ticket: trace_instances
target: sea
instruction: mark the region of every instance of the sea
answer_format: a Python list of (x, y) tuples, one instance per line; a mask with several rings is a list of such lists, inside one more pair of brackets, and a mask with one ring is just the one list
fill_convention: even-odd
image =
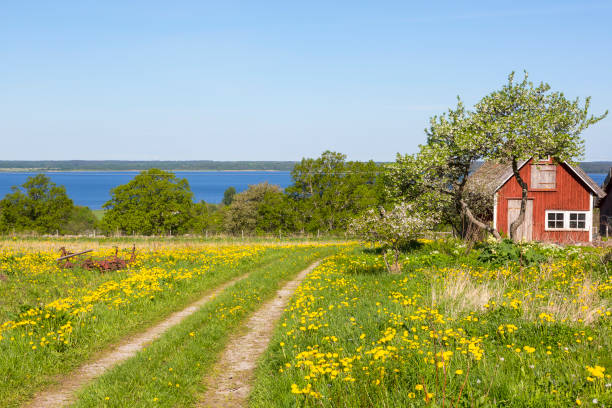
[[(194, 201), (198, 202), (202, 200), (208, 203), (220, 203), (226, 189), (232, 186), (239, 192), (246, 190), (251, 185), (266, 182), (285, 188), (292, 184), (290, 172), (276, 171), (201, 171), (197, 172), (181, 171), (175, 171), (177, 177), (187, 179), (194, 196)], [(55, 184), (65, 186), (68, 195), (76, 205), (86, 206), (92, 209), (100, 209), (111, 198), (110, 190), (119, 185), (127, 183), (138, 173), (129, 171), (119, 172), (112, 172), (76, 171), (72, 172), (45, 172)], [(29, 177), (39, 173), (33, 172), (0, 172), (0, 198), (11, 192), (11, 186), (18, 186), (24, 183)], [(607, 174), (592, 173), (588, 175), (601, 186)]]
[[(285, 188), (292, 183), (290, 172), (276, 171), (174, 171), (177, 178), (186, 178), (194, 195), (194, 201), (198, 202), (202, 200), (208, 203), (220, 203), (226, 189), (232, 186), (239, 192), (246, 190), (251, 185), (266, 182)], [(100, 209), (111, 197), (110, 190), (115, 187), (129, 182), (139, 172), (127, 171), (107, 171), (103, 172), (87, 171), (75, 171), (71, 172), (44, 172), (55, 184), (65, 186), (68, 195), (76, 205), (86, 206), (93, 210)], [(11, 192), (11, 186), (20, 186), (31, 176), (38, 174), (38, 172), (0, 172), (0, 198)]]

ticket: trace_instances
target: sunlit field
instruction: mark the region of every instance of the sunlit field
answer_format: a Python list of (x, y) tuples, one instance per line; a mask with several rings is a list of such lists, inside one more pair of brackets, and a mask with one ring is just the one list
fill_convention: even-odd
[(299, 288), (283, 318), (259, 371), (251, 402), (254, 407), (308, 407), (511, 406), (515, 407), (554, 406), (612, 406), (612, 329), (611, 320), (612, 278), (602, 250), (529, 246), (522, 248), (523, 265), (505, 260), (503, 246), (474, 250), (467, 254), (465, 245), (459, 242), (428, 242), (406, 252), (403, 262), (403, 274), (386, 274), (381, 255), (370, 249), (349, 249), (326, 260)]
[[(206, 292), (236, 277), (249, 273), (254, 276), (265, 275), (270, 268), (283, 270), (269, 284), (269, 292), (273, 292), (277, 284), (317, 259), (334, 251), (334, 247), (326, 244), (203, 245), (172, 243), (166, 246), (137, 246), (136, 261), (123, 270), (107, 272), (80, 268), (64, 269), (56, 262), (58, 242), (29, 242), (19, 249), (19, 241), (0, 252), (0, 372), (0, 400), (3, 406), (12, 406), (24, 401), (45, 384), (53, 383), (56, 376), (68, 372), (119, 339), (151, 325), (171, 312), (182, 308)], [(93, 252), (82, 257), (98, 259), (114, 254), (115, 250), (107, 244)], [(119, 258), (129, 259), (132, 249), (126, 246), (118, 254)], [(81, 243), (70, 248), (82, 249), (91, 243)]]
[(270, 345), (258, 365), (249, 404), (254, 407), (408, 407), (412, 406), (483, 407), (612, 406), (612, 256), (609, 249), (484, 243), (471, 248), (459, 240), (419, 241), (402, 252), (400, 273), (388, 274), (379, 249), (354, 243), (206, 242), (195, 240), (137, 240), (135, 261), (124, 269), (112, 272), (79, 267), (65, 268), (56, 261), (60, 245), (73, 250), (96, 249), (80, 258), (102, 259), (115, 254), (126, 260), (132, 256), (132, 247), (125, 240), (8, 240), (1, 241), (0, 262), (0, 399), (4, 406), (18, 406), (121, 340), (143, 330), (223, 284), (245, 276), (135, 355), (80, 389), (73, 406), (84, 407), (160, 406), (188, 407), (197, 405), (205, 391), (206, 378), (232, 335), (241, 332), (246, 318), (274, 296), (279, 287), (317, 259), (324, 260), (299, 286), (273, 334)]

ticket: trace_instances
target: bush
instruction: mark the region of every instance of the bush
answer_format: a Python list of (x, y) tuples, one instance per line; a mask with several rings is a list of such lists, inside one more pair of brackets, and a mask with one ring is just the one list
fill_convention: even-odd
[(80, 206), (75, 206), (72, 211), (68, 220), (63, 227), (64, 233), (76, 235), (87, 233), (97, 228), (98, 224), (98, 221), (95, 215), (88, 207)]
[(516, 243), (509, 239), (505, 239), (499, 242), (489, 242), (484, 245), (478, 259), (482, 262), (494, 265), (505, 265), (513, 263), (528, 266), (538, 264), (547, 260), (552, 254), (544, 248), (537, 244), (533, 243)]
[(383, 208), (367, 210), (361, 217), (355, 219), (349, 226), (349, 233), (365, 241), (375, 245), (380, 245), (383, 251), (383, 259), (388, 270), (392, 273), (397, 273), (401, 271), (401, 267), (399, 263), (399, 258), (401, 251), (411, 247), (416, 240), (428, 231), (432, 230), (436, 221), (434, 216), (422, 212), (413, 205), (406, 203), (399, 203), (389, 211)]

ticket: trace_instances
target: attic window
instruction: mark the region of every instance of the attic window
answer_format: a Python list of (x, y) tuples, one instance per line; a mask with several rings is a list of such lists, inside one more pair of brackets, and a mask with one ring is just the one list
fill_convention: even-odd
[(557, 166), (553, 164), (549, 165), (531, 165), (531, 189), (546, 190), (552, 190), (556, 189), (556, 170)]

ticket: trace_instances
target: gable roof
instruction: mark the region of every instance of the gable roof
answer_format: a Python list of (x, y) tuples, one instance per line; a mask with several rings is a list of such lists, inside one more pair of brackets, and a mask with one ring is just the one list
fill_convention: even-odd
[[(486, 195), (492, 196), (513, 174), (511, 164), (497, 162), (495, 161), (486, 161), (475, 171), (469, 176), (466, 185), (466, 190), (477, 190)], [(519, 168), (525, 164), (521, 163)]]
[[(477, 170), (470, 176), (467, 183), (472, 186), (479, 186), (479, 188), (492, 195), (500, 189), (514, 174), (510, 163), (500, 163), (492, 161), (487, 161)], [(576, 176), (584, 182), (591, 191), (599, 198), (603, 198), (606, 194), (579, 166), (575, 166), (565, 162), (563, 162)], [(524, 160), (518, 164), (519, 171), (530, 160)]]

